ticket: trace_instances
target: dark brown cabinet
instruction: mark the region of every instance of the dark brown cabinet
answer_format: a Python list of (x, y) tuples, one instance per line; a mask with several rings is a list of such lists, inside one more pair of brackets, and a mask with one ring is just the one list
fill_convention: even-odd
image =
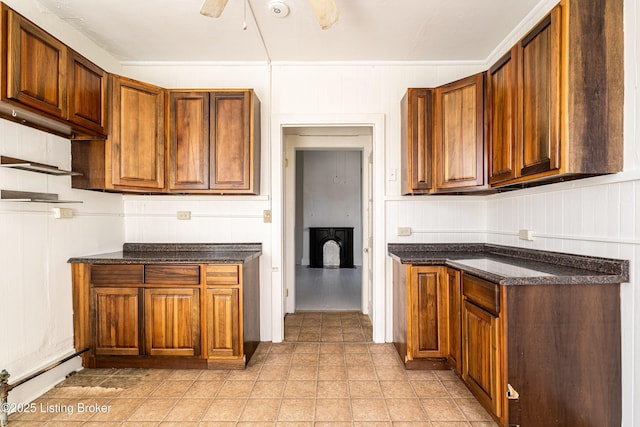
[(486, 182), (485, 178), (484, 143), (484, 74), (479, 74), (439, 87), (435, 91), (434, 149), (435, 167), (435, 192), (444, 192), (452, 190), (464, 190), (484, 188)]
[(489, 153), (488, 163), (489, 175), (489, 183), (493, 185), (515, 178), (516, 174), (517, 104), (517, 48), (513, 48), (487, 71), (487, 117)]
[(549, 182), (586, 176), (619, 172), (623, 165), (623, 67), (621, 61), (623, 50), (622, 15), (622, 1), (601, 2), (596, 0), (578, 1), (563, 0), (488, 71), (488, 127), (490, 170), (490, 183), (494, 187), (509, 185), (519, 186), (531, 182)]
[(259, 194), (260, 164), (259, 101), (252, 90), (227, 90), (221, 91), (170, 92), (169, 123), (169, 190), (194, 193), (233, 194)]
[(424, 194), (432, 191), (433, 169), (433, 89), (409, 88), (401, 101), (401, 157), (401, 168), (402, 194)]
[(83, 355), (83, 366), (88, 367), (124, 367), (226, 369), (243, 368), (255, 351), (260, 341), (259, 278), (259, 258), (254, 258), (243, 264), (72, 264), (75, 345), (78, 351), (88, 349)]
[(55, 38), (11, 9), (2, 5), (3, 19), (6, 23), (6, 81), (3, 85), (2, 98), (12, 100), (54, 117), (62, 119), (66, 119), (67, 109), (67, 84), (66, 79), (68, 50), (66, 46)]
[(448, 315), (447, 330), (448, 340), (447, 338), (448, 351), (447, 358), (452, 368), (459, 373), (461, 372), (461, 305), (462, 301), (461, 294), (461, 272), (455, 269), (446, 267), (444, 271), (444, 275), (448, 293), (446, 302)]
[(502, 356), (503, 352), (501, 339), (502, 335), (499, 300), (499, 286), (471, 276), (463, 275), (462, 332), (462, 378), (480, 401), (495, 417), (501, 418), (504, 397), (502, 380), (503, 376)]
[(200, 308), (199, 289), (188, 288), (180, 289), (149, 288), (144, 290), (145, 348), (147, 354), (151, 356), (196, 356), (200, 354)]
[(68, 109), (68, 117), (70, 121), (95, 132), (100, 135), (106, 135), (108, 105), (107, 104), (107, 93), (108, 77), (106, 72), (100, 68), (72, 50), (69, 50), (69, 57), (67, 89), (68, 97), (67, 103)]
[(140, 315), (139, 308), (140, 294), (138, 288), (108, 287), (94, 287), (92, 291), (93, 300), (92, 305), (95, 315), (93, 321), (94, 351), (96, 355), (141, 355), (141, 346), (139, 322)]
[(486, 189), (486, 177), (484, 141), (484, 74), (479, 74), (433, 89), (424, 89), (410, 88), (402, 99), (401, 106), (402, 133), (401, 134), (402, 194), (420, 194), (462, 192), (481, 189)]
[(100, 137), (106, 135), (106, 104), (107, 76), (106, 72), (71, 49), (51, 35), (3, 4), (1, 8), (3, 25), (2, 44), (2, 60), (3, 66), (1, 100), (16, 108), (16, 117), (11, 117), (31, 126), (67, 137), (82, 139)]
[(164, 177), (165, 167), (165, 152), (164, 105), (165, 89), (128, 78), (110, 75), (110, 100), (111, 116), (108, 137), (105, 144), (106, 176), (106, 188), (142, 190), (163, 190), (165, 185)]

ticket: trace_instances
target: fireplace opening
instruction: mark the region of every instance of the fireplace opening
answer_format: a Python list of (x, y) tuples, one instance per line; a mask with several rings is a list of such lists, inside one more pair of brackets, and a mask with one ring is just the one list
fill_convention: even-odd
[(353, 259), (353, 227), (310, 227), (309, 230), (309, 268), (354, 268)]

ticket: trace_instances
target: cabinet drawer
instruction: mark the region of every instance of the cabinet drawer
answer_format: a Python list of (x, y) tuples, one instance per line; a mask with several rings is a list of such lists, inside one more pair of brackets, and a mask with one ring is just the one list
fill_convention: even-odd
[(221, 264), (219, 265), (208, 265), (206, 274), (207, 284), (210, 285), (235, 285), (239, 284), (239, 265), (235, 264)]
[(125, 265), (91, 265), (91, 283), (98, 285), (125, 284), (142, 284), (144, 275), (144, 266), (137, 264)]
[(500, 311), (499, 298), (499, 285), (471, 276), (465, 274), (463, 278), (463, 292), (464, 296), (478, 306), (483, 308), (497, 315)]
[(198, 265), (145, 265), (145, 284), (175, 284), (196, 285), (200, 283), (200, 269)]

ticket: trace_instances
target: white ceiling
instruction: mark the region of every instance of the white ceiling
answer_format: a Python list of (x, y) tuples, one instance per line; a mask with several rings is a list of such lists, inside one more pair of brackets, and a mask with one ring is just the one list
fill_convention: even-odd
[(267, 7), (269, 0), (247, 0), (247, 30), (242, 30), (245, 0), (229, 0), (221, 18), (212, 18), (199, 15), (202, 0), (38, 0), (48, 9), (78, 29), (120, 61), (420, 61), (485, 60), (492, 52), (541, 0), (335, 0), (341, 16), (331, 29), (321, 30), (306, 0), (284, 0), (291, 9), (287, 18), (273, 18)]

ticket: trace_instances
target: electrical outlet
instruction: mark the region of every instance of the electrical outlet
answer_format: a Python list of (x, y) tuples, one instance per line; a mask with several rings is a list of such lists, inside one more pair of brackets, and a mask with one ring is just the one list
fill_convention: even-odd
[(177, 214), (177, 219), (180, 220), (190, 220), (191, 218), (191, 211), (178, 211)]
[(533, 241), (534, 239), (534, 231), (532, 230), (526, 229), (522, 229), (520, 230), (519, 231), (519, 238), (520, 240)]
[(263, 213), (263, 219), (264, 223), (271, 223), (272, 221), (272, 217), (271, 210), (264, 210)]
[(397, 230), (397, 236), (410, 236), (411, 234), (411, 227), (398, 227)]
[(54, 218), (59, 219), (66, 219), (73, 218), (73, 210), (70, 208), (53, 208)]

